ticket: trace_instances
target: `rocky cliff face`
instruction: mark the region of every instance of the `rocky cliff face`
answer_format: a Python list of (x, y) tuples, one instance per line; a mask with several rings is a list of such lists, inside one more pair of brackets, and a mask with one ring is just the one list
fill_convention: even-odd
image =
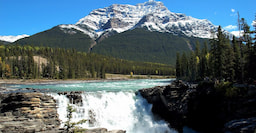
[(160, 116), (170, 123), (170, 125), (177, 129), (178, 131), (182, 132), (183, 126), (188, 126), (198, 131), (214, 133), (217, 132), (241, 132), (250, 133), (256, 131), (255, 117), (256, 115), (256, 97), (255, 99), (256, 93), (248, 95), (250, 93), (249, 90), (247, 96), (241, 96), (233, 98), (226, 97), (224, 96), (214, 88), (214, 83), (210, 82), (199, 86), (189, 84), (185, 84), (181, 82), (175, 82), (171, 85), (162, 87), (157, 87), (145, 89), (139, 91), (142, 96), (146, 98), (149, 103), (153, 104), (152, 111), (156, 114)]
[(51, 97), (42, 93), (37, 92), (33, 93), (25, 93), (17, 92), (19, 93), (0, 94), (0, 109), (1, 113), (0, 116), (0, 131), (3, 132), (41, 132), (54, 129), (59, 127), (60, 123), (57, 112), (55, 100)]
[(177, 86), (175, 85), (163, 86), (153, 87), (155, 88), (144, 89), (139, 91), (142, 96), (150, 103), (153, 105), (152, 108), (152, 112), (158, 115), (168, 121), (172, 127), (177, 129), (178, 131), (182, 131), (186, 118), (188, 114), (188, 108), (189, 100), (193, 98), (195, 94), (196, 90), (192, 88), (188, 88), (186, 85), (181, 84)]

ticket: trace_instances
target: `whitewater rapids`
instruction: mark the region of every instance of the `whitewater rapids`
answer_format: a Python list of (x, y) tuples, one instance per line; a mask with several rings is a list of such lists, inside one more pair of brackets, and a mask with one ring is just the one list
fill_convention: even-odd
[[(151, 105), (143, 98), (138, 94), (137, 96), (133, 91), (121, 92), (112, 92), (101, 91), (97, 92), (83, 92), (82, 97), (83, 101), (81, 105), (76, 105), (72, 104), (76, 111), (73, 115), (72, 121), (76, 122), (82, 119), (86, 119), (88, 121), (80, 127), (91, 129), (96, 128), (106, 128), (109, 130), (126, 130), (127, 133), (176, 133), (175, 129), (171, 129), (165, 121), (155, 119), (151, 111)], [(59, 95), (55, 93), (50, 94), (56, 99), (58, 107), (58, 112), (60, 120), (63, 122), (67, 121), (66, 117), (67, 113), (66, 109), (68, 104), (70, 104), (68, 98), (64, 95)], [(61, 126), (65, 125), (62, 122)]]

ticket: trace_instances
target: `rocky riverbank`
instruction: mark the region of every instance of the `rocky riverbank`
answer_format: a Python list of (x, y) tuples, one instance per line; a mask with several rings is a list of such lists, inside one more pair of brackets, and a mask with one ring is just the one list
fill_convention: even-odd
[[(53, 98), (45, 93), (44, 92), (48, 90), (27, 89), (23, 89), (15, 90), (10, 91), (3, 88), (0, 92), (0, 133), (8, 133), (12, 132), (19, 133), (35, 133), (33, 132), (42, 133), (61, 133), (65, 132), (65, 128), (60, 128), (60, 122), (57, 111), (56, 102)], [(58, 95), (66, 95), (70, 99), (71, 103), (77, 104), (81, 104), (81, 92), (63, 92)], [(109, 131), (105, 128), (99, 128), (95, 129), (89, 129), (82, 132), (85, 133), (126, 133), (122, 130), (117, 130)]]
[(187, 126), (200, 132), (216, 133), (217, 132), (237, 132), (250, 133), (255, 132), (256, 126), (255, 120), (256, 114), (256, 94), (253, 90), (256, 88), (247, 88), (239, 89), (239, 93), (235, 95), (228, 90), (221, 90), (224, 88), (216, 88), (216, 85), (212, 82), (207, 82), (197, 85), (186, 84), (180, 81), (177, 81), (168, 86), (160, 87), (160, 86), (147, 89), (143, 89), (139, 91), (142, 96), (147, 99), (149, 103), (153, 104), (152, 111), (153, 113), (158, 115), (170, 123), (171, 126), (181, 132), (184, 126)]
[(60, 120), (58, 119), (58, 115), (57, 113), (55, 100), (51, 97), (42, 93), (38, 92), (28, 93), (19, 92), (15, 93), (11, 93), (1, 93), (0, 96), (0, 112), (1, 110), (0, 119), (0, 131), (4, 133), (15, 132), (44, 132), (52, 130), (57, 128), (60, 124)]

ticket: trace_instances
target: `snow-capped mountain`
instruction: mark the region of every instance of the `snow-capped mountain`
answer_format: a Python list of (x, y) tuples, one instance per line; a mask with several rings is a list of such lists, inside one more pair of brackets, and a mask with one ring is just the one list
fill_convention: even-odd
[(154, 1), (151, 0), (144, 3), (139, 4), (135, 5), (127, 5), (115, 4), (108, 7), (97, 9), (91, 12), (89, 15), (82, 18), (75, 24), (63, 25), (58, 26), (66, 33), (74, 34), (77, 30), (82, 32), (88, 35), (95, 40), (101, 36), (110, 33), (119, 33), (136, 28), (144, 27), (151, 31), (165, 32), (175, 34), (182, 34), (190, 37), (211, 38), (211, 31), (217, 31), (217, 26), (214, 25), (209, 21), (205, 19), (198, 19), (179, 13), (175, 13), (171, 12), (166, 8), (162, 2)]
[(15, 42), (15, 41), (20, 39), (23, 38), (27, 37), (30, 35), (22, 34), (24, 35), (12, 36), (0, 36), (0, 40), (7, 42)]

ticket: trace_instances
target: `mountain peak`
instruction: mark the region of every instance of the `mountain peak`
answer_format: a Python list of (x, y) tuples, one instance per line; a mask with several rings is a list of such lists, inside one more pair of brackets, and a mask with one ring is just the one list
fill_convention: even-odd
[(137, 6), (141, 5), (146, 6), (164, 6), (164, 4), (162, 2), (153, 0), (148, 0), (150, 1), (147, 1), (141, 4), (137, 4)]
[(212, 30), (217, 32), (217, 27), (213, 25), (210, 21), (206, 20), (197, 19), (180, 13), (173, 13), (169, 11), (167, 7), (166, 8), (162, 2), (153, 0), (151, 0), (135, 5), (130, 5), (114, 4), (108, 7), (98, 9), (94, 10), (86, 16), (78, 21), (75, 25), (71, 26), (60, 26), (64, 31), (66, 27), (71, 27), (84, 33), (95, 39), (95, 40), (105, 33), (113, 32), (118, 33), (126, 31), (131, 29), (144, 27), (151, 31), (165, 32), (175, 34), (180, 34), (188, 36), (198, 37), (203, 38), (210, 38)]

